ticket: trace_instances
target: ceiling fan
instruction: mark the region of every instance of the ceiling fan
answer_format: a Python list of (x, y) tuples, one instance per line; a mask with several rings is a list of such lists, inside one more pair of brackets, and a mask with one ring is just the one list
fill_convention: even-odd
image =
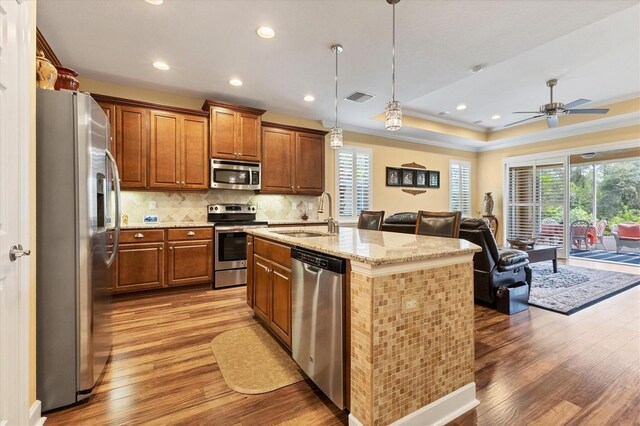
[(512, 112), (515, 114), (537, 114), (537, 115), (505, 125), (507, 127), (541, 117), (546, 116), (548, 127), (553, 128), (559, 126), (558, 115), (565, 114), (606, 114), (610, 109), (574, 109), (574, 108), (587, 103), (591, 101), (587, 99), (579, 99), (569, 103), (566, 105), (560, 102), (554, 102), (553, 97), (553, 89), (557, 84), (557, 79), (551, 79), (545, 83), (550, 89), (550, 103), (541, 106), (538, 111), (524, 111)]

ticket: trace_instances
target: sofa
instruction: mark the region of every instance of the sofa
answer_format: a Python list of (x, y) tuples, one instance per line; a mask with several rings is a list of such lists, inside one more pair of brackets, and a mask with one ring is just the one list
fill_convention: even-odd
[(469, 241), (481, 247), (483, 252), (475, 253), (473, 260), (474, 264), (474, 297), (476, 301), (483, 302), (490, 305), (496, 305), (496, 294), (499, 287), (504, 286), (508, 287), (520, 283), (527, 283), (530, 289), (532, 275), (527, 252), (514, 249), (498, 249), (496, 241), (491, 231), (483, 219), (468, 218), (461, 220), (459, 238)]
[(382, 231), (393, 232), (405, 233), (410, 234), (415, 234), (416, 229), (417, 217), (417, 212), (401, 212), (390, 216), (385, 219), (382, 227)]
[(623, 247), (634, 248), (640, 248), (640, 223), (620, 223), (612, 226), (612, 231), (616, 244), (616, 251), (619, 253)]

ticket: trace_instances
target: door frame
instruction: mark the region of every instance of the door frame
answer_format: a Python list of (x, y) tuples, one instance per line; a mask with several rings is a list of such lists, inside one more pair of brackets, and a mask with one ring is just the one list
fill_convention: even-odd
[[(35, 263), (34, 254), (35, 234), (31, 232), (35, 221), (35, 214), (31, 209), (35, 194), (32, 186), (35, 182), (36, 171), (35, 164), (35, 91), (35, 39), (36, 35), (35, 10), (35, 2), (24, 0), (3, 0), (8, 2), (13, 1), (18, 4), (18, 16), (16, 16), (16, 35), (18, 54), (18, 77), (16, 83), (18, 102), (17, 142), (19, 149), (19, 158), (16, 158), (18, 173), (16, 180), (20, 186), (20, 196), (17, 206), (20, 217), (18, 232), (20, 242), (32, 251), (32, 255), (23, 257), (19, 260), (18, 271), (18, 335), (15, 348), (3, 348), (3, 350), (17, 350), (20, 362), (16, 367), (18, 384), (13, 403), (18, 403), (20, 415), (20, 424), (36, 425), (44, 423), (40, 410), (40, 402), (36, 400), (31, 406), (30, 397), (30, 385), (36, 381), (31, 368), (35, 362), (35, 348), (30, 344), (36, 337), (31, 335), (35, 305), (35, 287), (33, 290), (31, 283), (34, 278)], [(0, 353), (0, 359), (6, 359), (3, 353)]]

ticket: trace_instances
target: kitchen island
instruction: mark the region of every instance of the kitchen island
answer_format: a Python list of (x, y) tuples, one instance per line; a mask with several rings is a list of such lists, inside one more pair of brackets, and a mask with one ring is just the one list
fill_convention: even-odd
[[(474, 375), (473, 272), (473, 255), (481, 248), (463, 240), (344, 228), (336, 235), (327, 234), (327, 227), (306, 227), (299, 230), (288, 228), (250, 229), (249, 264), (255, 261), (270, 262), (270, 270), (278, 270), (278, 283), (272, 281), (275, 292), (267, 298), (258, 287), (248, 286), (248, 299), (258, 317), (271, 325), (275, 335), (290, 346), (286, 332), (291, 329), (291, 299), (285, 302), (287, 273), (286, 262), (287, 248), (298, 247), (346, 259), (349, 263), (345, 300), (346, 322), (346, 391), (350, 425), (418, 424), (440, 424), (453, 419), (476, 406)], [(269, 315), (259, 308), (259, 296), (273, 306)], [(274, 257), (268, 260), (253, 251), (261, 246), (261, 255)], [(256, 274), (263, 273), (256, 268)]]

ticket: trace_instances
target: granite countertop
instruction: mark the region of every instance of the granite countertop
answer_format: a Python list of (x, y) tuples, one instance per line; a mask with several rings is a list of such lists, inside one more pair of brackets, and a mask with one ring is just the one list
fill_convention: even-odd
[(210, 222), (160, 222), (156, 223), (136, 223), (122, 224), (120, 228), (124, 230), (129, 229), (155, 229), (170, 228), (193, 227), (213, 227), (214, 224)]
[(324, 234), (317, 237), (299, 238), (289, 235), (278, 234), (277, 232), (295, 232), (297, 228), (260, 228), (248, 229), (246, 233), (287, 244), (373, 265), (385, 265), (433, 259), (465, 254), (471, 254), (481, 251), (480, 247), (465, 240), (389, 232), (362, 230), (344, 227), (340, 228), (339, 235), (330, 235), (324, 226), (298, 228), (299, 232), (316, 232)]

